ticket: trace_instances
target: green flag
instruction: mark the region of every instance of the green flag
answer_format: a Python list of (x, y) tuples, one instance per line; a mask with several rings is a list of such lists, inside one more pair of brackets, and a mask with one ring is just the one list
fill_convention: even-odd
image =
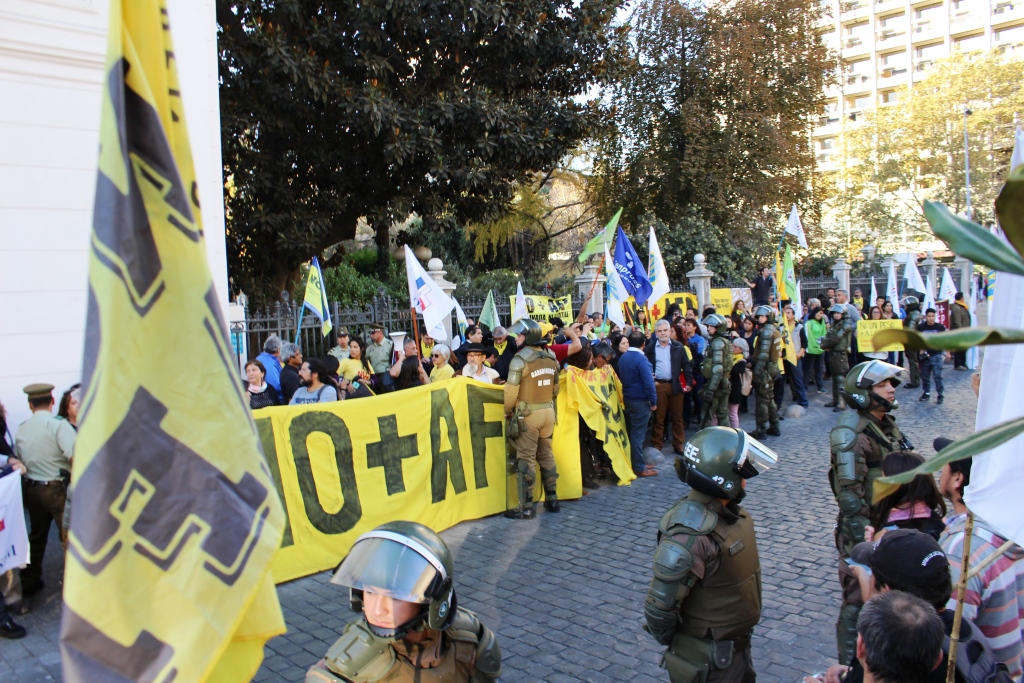
[(783, 274), (786, 291), (790, 300), (794, 300), (794, 295), (797, 291), (797, 285), (794, 268), (791, 247), (786, 243), (783, 262)]
[(501, 324), (492, 291), (489, 291), (480, 314), (478, 322), (487, 326), (492, 331)]
[(591, 255), (603, 253), (606, 245), (610, 246), (613, 241), (621, 214), (624, 209), (620, 208), (602, 231), (597, 234), (594, 238), (587, 243), (578, 259), (580, 263), (585, 262)]

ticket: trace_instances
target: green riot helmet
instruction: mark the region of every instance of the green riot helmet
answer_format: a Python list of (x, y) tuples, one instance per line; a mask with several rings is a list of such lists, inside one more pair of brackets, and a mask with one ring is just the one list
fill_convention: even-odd
[(912, 311), (919, 310), (920, 306), (920, 301), (917, 296), (909, 295), (903, 298), (900, 302), (900, 306), (908, 311)]
[(715, 313), (711, 313), (700, 322), (707, 327), (714, 327), (717, 335), (724, 336), (728, 334), (726, 319), (722, 315)]
[(350, 587), (351, 608), (355, 611), (362, 613), (364, 591), (375, 594), (422, 605), (420, 612), (410, 620), (394, 628), (382, 628), (366, 622), (372, 632), (382, 638), (397, 640), (423, 626), (435, 630), (444, 630), (450, 625), (456, 612), (456, 599), (453, 583), (453, 563), (450, 551), (439, 535), (422, 524), (408, 521), (397, 521), (384, 524), (360, 536), (331, 579), (331, 583)]
[(530, 318), (521, 318), (508, 328), (508, 333), (513, 336), (517, 336), (522, 333), (525, 337), (524, 345), (537, 345), (541, 343), (543, 337), (541, 328), (538, 322)]
[(744, 494), (742, 480), (751, 478), (773, 467), (778, 461), (778, 455), (743, 431), (727, 427), (716, 426), (702, 429), (685, 445), (682, 456), (676, 458), (675, 465), (677, 476), (695, 490), (719, 499), (741, 500)]
[(876, 405), (881, 405), (888, 411), (898, 408), (898, 401), (894, 400), (890, 402), (877, 395), (872, 389), (876, 384), (888, 380), (897, 388), (902, 381), (904, 368), (879, 360), (871, 360), (857, 364), (851, 368), (847, 374), (844, 389), (839, 392), (846, 403), (853, 408), (861, 411), (870, 410)]
[(829, 314), (841, 313), (844, 317), (848, 315), (848, 310), (844, 304), (837, 303), (832, 305), (829, 309)]
[(755, 307), (752, 314), (756, 323), (759, 316), (766, 316), (768, 323), (774, 322), (774, 311), (770, 306), (764, 305), (760, 305)]

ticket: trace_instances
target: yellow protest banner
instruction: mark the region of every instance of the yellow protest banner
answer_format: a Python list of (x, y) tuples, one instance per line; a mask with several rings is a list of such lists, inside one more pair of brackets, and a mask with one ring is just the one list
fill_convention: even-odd
[(731, 288), (713, 288), (711, 291), (711, 302), (720, 314), (727, 315), (731, 314), (733, 303), (733, 292)]
[[(332, 403), (274, 407), (253, 412), (271, 473), (286, 507), (287, 519), (283, 541), (271, 565), (275, 582), (286, 581), (337, 566), (359, 535), (392, 520), (415, 520), (439, 531), (463, 521), (505, 512), (508, 478), (502, 388), (459, 377), (451, 380), (381, 396)], [(553, 446), (559, 477), (557, 487), (559, 498), (567, 500), (583, 496), (578, 434), (579, 413), (604, 442), (616, 472), (625, 483), (632, 479), (623, 411), (614, 373), (608, 368), (580, 375), (571, 371), (563, 374)]]
[(904, 345), (897, 343), (888, 345), (881, 348), (874, 348), (873, 343), (873, 337), (878, 331), (886, 329), (903, 329), (903, 321), (896, 319), (890, 320), (862, 320), (857, 323), (857, 334), (859, 347), (863, 350), (871, 349), (876, 352), (903, 351)]
[[(537, 295), (526, 295), (526, 307), (530, 318), (536, 320), (547, 321), (552, 317), (559, 317), (567, 325), (574, 320), (572, 309), (572, 295), (566, 295), (562, 297), (552, 297)], [(515, 310), (515, 296), (509, 296), (511, 309)]]
[[(653, 321), (662, 318), (669, 307), (673, 304), (679, 305), (683, 312), (688, 308), (697, 308), (698, 304), (695, 294), (688, 292), (669, 292), (653, 302), (647, 302)], [(635, 313), (637, 306), (633, 297), (628, 297), (626, 304), (630, 311), (631, 315)]]

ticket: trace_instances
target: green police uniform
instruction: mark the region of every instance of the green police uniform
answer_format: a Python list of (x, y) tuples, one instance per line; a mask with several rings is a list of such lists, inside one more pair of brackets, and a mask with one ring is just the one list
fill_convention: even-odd
[[(30, 549), (30, 563), (20, 572), (25, 593), (31, 593), (42, 584), (42, 559), (45, 553), (51, 521), (56, 523), (61, 543), (66, 544), (67, 532), (63, 524), (64, 512), (67, 492), (60, 473), (61, 468), (70, 472), (76, 432), (69, 422), (53, 415), (48, 408), (36, 409), (30, 418), (21, 424), (15, 436), (15, 456), (25, 464), (24, 502), (31, 529), (29, 537)], [(30, 385), (24, 389), (31, 399), (49, 397), (53, 385)]]
[(761, 326), (754, 341), (755, 360), (752, 372), (756, 403), (756, 428), (755, 437), (760, 439), (768, 435), (780, 436), (778, 410), (774, 397), (774, 388), (775, 380), (779, 375), (778, 361), (781, 357), (782, 336), (769, 315), (768, 321)]
[(761, 575), (753, 521), (739, 503), (745, 494), (741, 481), (772, 467), (778, 456), (741, 431), (725, 427), (713, 427), (699, 431), (685, 447), (682, 457), (676, 460), (676, 473), (693, 489), (661, 518), (651, 580), (644, 607), (646, 628), (659, 643), (669, 646), (662, 661), (672, 683), (753, 683), (755, 675), (750, 652), (752, 629), (759, 622), (762, 604)]
[(829, 310), (830, 316), (842, 307), (842, 318), (837, 321), (833, 319), (830, 323), (829, 331), (823, 339), (819, 341), (819, 346), (829, 352), (829, 371), (832, 377), (832, 387), (833, 401), (825, 406), (832, 407), (836, 412), (841, 411), (844, 405), (840, 396), (841, 389), (844, 385), (849, 368), (848, 353), (852, 344), (853, 324), (845, 307), (841, 304), (836, 304)]
[(388, 628), (373, 624), (366, 616), (348, 625), (323, 659), (306, 672), (306, 683), (493, 683), (501, 674), (501, 651), (495, 636), (472, 612), (458, 607), (453, 580), (454, 567), (450, 551), (437, 533), (419, 523), (400, 521), (387, 523), (360, 536), (330, 582), (349, 587), (351, 609), (363, 613), (364, 594), (368, 592), (421, 606), (418, 613), (405, 623)]
[[(865, 528), (869, 523), (873, 482), (882, 475), (881, 466), (884, 455), (911, 446), (899, 429), (892, 415), (886, 414), (880, 419), (868, 411), (878, 406), (879, 398), (870, 390), (874, 383), (891, 378), (898, 386), (901, 369), (878, 360), (859, 364), (850, 370), (842, 397), (857, 410), (844, 412), (830, 433), (831, 463), (829, 478), (831, 488), (839, 508), (835, 528), (835, 541), (839, 556), (839, 577), (843, 592), (843, 600), (837, 625), (837, 638), (839, 662), (849, 662), (853, 657), (857, 639), (856, 623), (862, 603), (858, 582), (845, 560), (854, 546), (864, 540)], [(896, 408), (896, 402), (886, 410)]]
[(728, 425), (728, 400), (731, 388), (730, 375), (733, 363), (731, 344), (724, 318), (716, 314), (711, 314), (702, 321), (705, 326), (713, 326), (716, 332), (710, 341), (701, 370), (706, 382), (702, 394), (703, 412), (699, 428), (710, 426), (712, 417), (716, 417), (720, 426)]

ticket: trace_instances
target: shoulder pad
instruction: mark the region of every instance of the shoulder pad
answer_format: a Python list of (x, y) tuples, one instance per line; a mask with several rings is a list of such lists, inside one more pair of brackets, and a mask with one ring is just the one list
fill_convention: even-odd
[(473, 612), (463, 608), (459, 607), (448, 629), (450, 631), (457, 631), (468, 632), (476, 635), (481, 625), (477, 615)]
[(455, 640), (468, 643), (475, 647), (475, 660), (474, 665), (478, 676), (473, 681), (491, 681), (498, 678), (502, 672), (500, 647), (494, 634), (484, 625), (480, 622), (476, 614), (463, 608), (458, 608), (452, 623), (446, 631), (449, 637)]
[(525, 368), (527, 361), (520, 352), (516, 354), (510, 362), (509, 367), (511, 369), (522, 370)]
[(662, 518), (659, 524), (660, 531), (665, 535), (680, 533), (688, 533), (696, 535), (706, 535), (717, 525), (718, 517), (716, 513), (710, 510), (704, 505), (695, 501), (683, 500), (668, 511)]
[(852, 449), (856, 441), (859, 434), (863, 429), (860, 416), (853, 410), (843, 412), (837, 423), (830, 433), (830, 441), (833, 452), (847, 451)]
[(340, 638), (331, 646), (325, 657), (325, 662), (329, 670), (353, 681), (375, 681), (386, 675), (396, 662), (396, 654), (388, 641), (377, 637), (366, 627), (365, 622), (361, 619), (348, 625)]

